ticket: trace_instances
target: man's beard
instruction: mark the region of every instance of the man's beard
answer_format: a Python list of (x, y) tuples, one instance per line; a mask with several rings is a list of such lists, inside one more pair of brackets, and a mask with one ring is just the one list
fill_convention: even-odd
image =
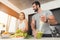
[(39, 11), (38, 10), (38, 8), (33, 11), (35, 12)]

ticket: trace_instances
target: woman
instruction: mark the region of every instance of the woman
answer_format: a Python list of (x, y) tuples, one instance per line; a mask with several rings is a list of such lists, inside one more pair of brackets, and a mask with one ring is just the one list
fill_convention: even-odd
[(18, 29), (19, 29), (24, 32), (27, 32), (28, 30), (28, 22), (26, 18), (25, 19), (25, 15), (22, 11), (19, 15), (18, 25)]

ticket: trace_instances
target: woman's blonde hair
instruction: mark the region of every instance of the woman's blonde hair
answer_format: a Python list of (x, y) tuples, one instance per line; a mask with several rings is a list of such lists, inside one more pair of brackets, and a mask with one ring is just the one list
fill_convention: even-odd
[[(24, 20), (25, 18), (25, 13), (23, 12), (19, 12), (22, 13), (24, 16)], [(19, 13), (19, 15), (20, 15), (20, 14)]]

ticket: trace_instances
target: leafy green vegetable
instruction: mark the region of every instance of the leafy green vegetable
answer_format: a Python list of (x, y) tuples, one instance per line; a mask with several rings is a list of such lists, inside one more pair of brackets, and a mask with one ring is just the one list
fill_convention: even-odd
[(16, 33), (18, 33), (22, 32), (22, 31), (18, 29), (17, 31), (16, 29)]
[(22, 30), (16, 30), (15, 36), (19, 36), (26, 37), (27, 35), (27, 33), (25, 32), (20, 31)]
[(41, 38), (43, 34), (42, 32), (38, 32), (36, 36), (37, 39)]

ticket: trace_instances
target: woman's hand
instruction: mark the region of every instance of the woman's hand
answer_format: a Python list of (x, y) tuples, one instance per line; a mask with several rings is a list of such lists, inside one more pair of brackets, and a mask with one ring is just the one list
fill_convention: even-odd
[(20, 30), (23, 32), (26, 32), (24, 28)]

